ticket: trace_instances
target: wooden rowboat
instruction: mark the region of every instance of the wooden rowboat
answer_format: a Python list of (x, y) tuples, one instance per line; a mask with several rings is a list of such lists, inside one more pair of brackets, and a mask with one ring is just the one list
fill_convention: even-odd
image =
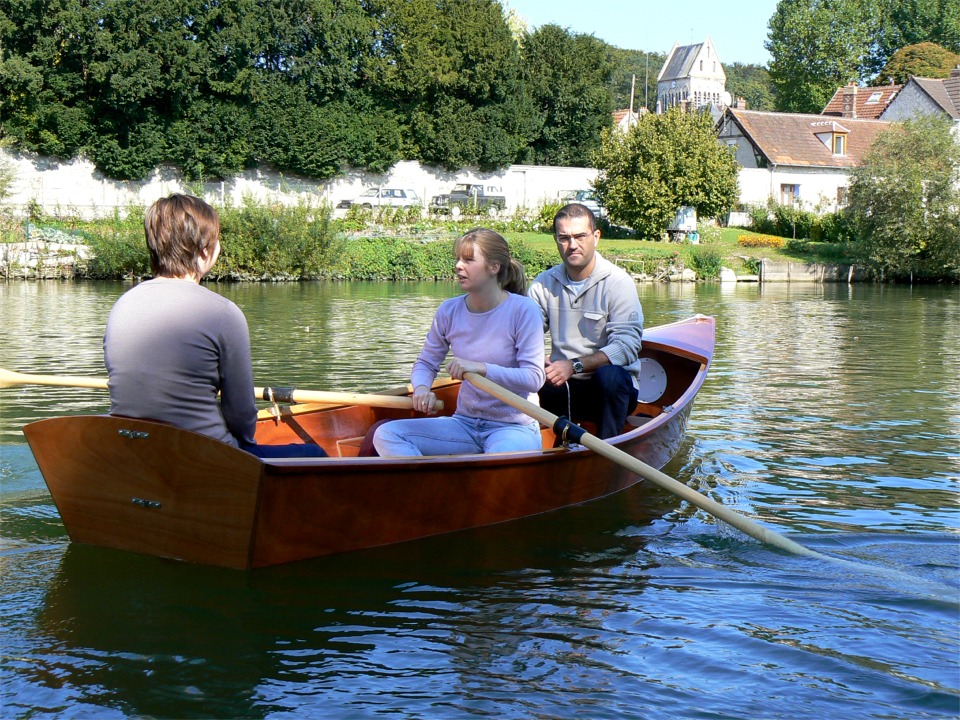
[[(410, 410), (346, 405), (295, 405), (282, 408), (278, 417), (262, 412), (256, 436), (261, 443), (314, 442), (328, 450), (329, 458), (263, 460), (210, 438), (161, 423), (106, 416), (73, 416), (28, 423), (24, 432), (72, 542), (108, 547), (211, 565), (248, 569), (389, 544), (514, 520), (607, 496), (637, 483), (640, 477), (583, 446), (555, 447), (553, 429), (544, 429), (542, 451), (396, 459), (362, 456), (365, 435), (376, 421), (411, 416)], [(699, 316), (644, 331), (641, 401), (621, 434), (608, 442), (657, 469), (667, 463), (679, 448), (695, 396), (703, 383), (713, 355), (715, 328), (713, 318)], [(450, 379), (436, 383), (435, 390), (449, 414), (455, 408), (459, 383)], [(409, 395), (409, 387), (388, 392)]]

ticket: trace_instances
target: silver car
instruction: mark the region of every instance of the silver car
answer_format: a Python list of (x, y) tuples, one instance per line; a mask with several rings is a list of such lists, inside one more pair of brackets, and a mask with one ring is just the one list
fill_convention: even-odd
[(590, 209), (598, 220), (606, 217), (606, 211), (604, 207), (600, 205), (593, 190), (579, 190), (571, 201), (572, 202), (580, 203)]
[(397, 188), (370, 188), (353, 200), (344, 200), (337, 204), (337, 208), (348, 208), (352, 205), (358, 205), (365, 208), (388, 206), (395, 207), (404, 207), (419, 206), (423, 204), (417, 193), (413, 189)]

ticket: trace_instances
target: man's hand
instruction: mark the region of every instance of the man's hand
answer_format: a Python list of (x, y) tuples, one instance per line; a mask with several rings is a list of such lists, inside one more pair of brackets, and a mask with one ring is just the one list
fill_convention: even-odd
[(561, 386), (574, 375), (572, 360), (562, 360), (552, 361), (548, 358), (545, 363), (545, 372), (547, 382), (557, 387)]

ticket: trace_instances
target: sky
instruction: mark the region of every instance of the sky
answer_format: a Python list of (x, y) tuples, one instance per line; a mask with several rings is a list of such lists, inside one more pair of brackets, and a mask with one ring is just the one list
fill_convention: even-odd
[(777, 0), (742, 0), (738, 2), (724, 2), (720, 0), (503, 0), (504, 5), (515, 10), (528, 24), (530, 30), (552, 23), (578, 33), (591, 34), (611, 45), (624, 49), (641, 50), (666, 54), (674, 44), (687, 45), (700, 43), (709, 35), (723, 64), (735, 63), (767, 65), (771, 57), (764, 47), (768, 31), (767, 25), (776, 8)]

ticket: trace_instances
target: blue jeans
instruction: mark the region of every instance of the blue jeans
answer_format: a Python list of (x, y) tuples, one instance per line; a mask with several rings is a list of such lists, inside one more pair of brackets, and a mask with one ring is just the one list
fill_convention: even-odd
[(418, 418), (391, 421), (381, 426), (376, 430), (373, 441), (376, 449), (381, 457), (465, 454), (536, 450), (542, 447), (539, 423), (534, 420), (524, 424), (497, 422), (455, 414), (451, 416)]

